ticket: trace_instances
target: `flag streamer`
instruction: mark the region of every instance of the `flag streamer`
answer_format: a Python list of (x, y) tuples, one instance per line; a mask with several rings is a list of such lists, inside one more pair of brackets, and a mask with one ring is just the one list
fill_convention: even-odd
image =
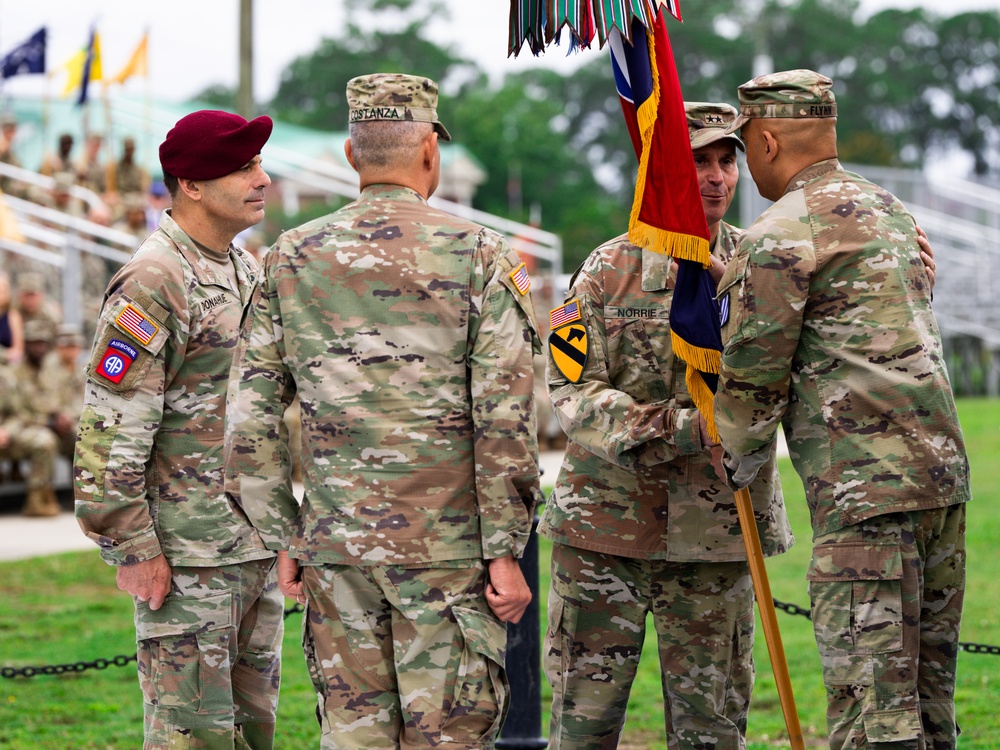
[(631, 42), (633, 37), (633, 19), (638, 19), (643, 27), (650, 27), (661, 8), (681, 21), (678, 0), (510, 0), (508, 54), (517, 56), (525, 43), (533, 55), (539, 55), (547, 46), (560, 43), (563, 31), (570, 35), (569, 47), (571, 51), (587, 48), (597, 39), (599, 48), (603, 48), (615, 29)]

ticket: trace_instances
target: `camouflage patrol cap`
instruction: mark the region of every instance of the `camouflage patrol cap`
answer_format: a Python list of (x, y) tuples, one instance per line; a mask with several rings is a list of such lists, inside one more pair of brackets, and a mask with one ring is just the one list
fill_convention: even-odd
[(44, 318), (33, 318), (26, 321), (24, 325), (24, 342), (31, 342), (44, 341), (52, 344), (56, 334), (54, 324), (50, 321)]
[(737, 110), (728, 103), (684, 102), (692, 151), (723, 139), (733, 140), (737, 148), (746, 151), (743, 141), (736, 134), (726, 131), (737, 116)]
[(79, 325), (72, 324), (61, 324), (56, 333), (55, 342), (57, 346), (77, 346), (82, 348), (84, 345), (84, 338)]
[(15, 286), (19, 292), (36, 293), (44, 292), (45, 284), (44, 278), (41, 273), (33, 271), (29, 271), (20, 274), (16, 279)]
[(727, 132), (733, 132), (741, 127), (751, 118), (828, 118), (838, 116), (831, 78), (807, 69), (797, 69), (759, 76), (740, 86), (738, 92), (740, 107), (740, 116), (727, 128)]
[(436, 109), (438, 98), (438, 84), (429, 79), (417, 76), (390, 73), (361, 76), (351, 79), (347, 85), (347, 95), (350, 123), (377, 121), (412, 121), (432, 123), (442, 140), (450, 141), (451, 137), (447, 130), (438, 120)]

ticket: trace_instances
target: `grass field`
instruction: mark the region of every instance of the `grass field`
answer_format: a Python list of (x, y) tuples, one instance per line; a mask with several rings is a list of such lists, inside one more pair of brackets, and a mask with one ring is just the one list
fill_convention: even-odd
[[(20, 667), (89, 661), (134, 653), (131, 599), (115, 588), (113, 573), (93, 551), (0, 564), (0, 667)], [(133, 665), (66, 675), (0, 680), (0, 750), (119, 750), (141, 747), (141, 704)], [(1000, 537), (1000, 517), (993, 511), (1000, 498), (1000, 400), (966, 399), (958, 403), (973, 470), (974, 502), (968, 507), (968, 587), (962, 634), (962, 641), (1000, 646), (1000, 557), (994, 549)], [(962, 653), (959, 660), (958, 715), (963, 731), (961, 750), (993, 750), (1000, 747), (1000, 655)], [(809, 620), (781, 612), (777, 613), (801, 722), (809, 747), (824, 747), (824, 697), (818, 660)], [(306, 674), (299, 644), (300, 615), (287, 618), (276, 750), (295, 750), (318, 747), (313, 694)], [(790, 553), (767, 561), (772, 592), (776, 599), (807, 607), (804, 573), (810, 554), (808, 517), (800, 483), (787, 461), (782, 464), (783, 483), (797, 543)], [(661, 701), (654, 640), (648, 641), (629, 705), (629, 715), (622, 746), (635, 750), (664, 747)], [(763, 636), (759, 628), (755, 656), (758, 671), (748, 737), (751, 750), (784, 746), (784, 725)], [(540, 548), (543, 599), (547, 588), (548, 545)], [(549, 692), (542, 695), (546, 723)]]

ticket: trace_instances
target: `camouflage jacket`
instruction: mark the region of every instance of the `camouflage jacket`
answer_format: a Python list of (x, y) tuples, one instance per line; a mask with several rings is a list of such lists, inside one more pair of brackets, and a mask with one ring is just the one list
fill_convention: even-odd
[(790, 183), (784, 195), (747, 230), (719, 288), (729, 299), (731, 315), (723, 330), (724, 349), (716, 406), (716, 420), (735, 475), (748, 476), (773, 442), (779, 423), (783, 423), (792, 459), (805, 485), (814, 534), (828, 533), (879, 514), (944, 506), (970, 499), (968, 462), (948, 376), (912, 217), (890, 193), (856, 175), (844, 171), (836, 160), (826, 160), (801, 171)]
[[(533, 397), (532, 353), (538, 349), (527, 277), (518, 258), (500, 235), (430, 207), (415, 191), (391, 185), (366, 186), (359, 199), (335, 213), (283, 234), (267, 256), (231, 416), (231, 455), (227, 464), (232, 489), (271, 549), (289, 549), (304, 564), (398, 565), (519, 555), (529, 535), (534, 504), (540, 496)], [(301, 510), (292, 495), (287, 444), (280, 416), (297, 392), (301, 406), (303, 501)]]
[(15, 383), (17, 413), (25, 424), (48, 426), (53, 415), (62, 413), (77, 420), (82, 405), (83, 385), (81, 378), (74, 377), (63, 368), (55, 352), (49, 352), (37, 369), (29, 365), (27, 360), (23, 360), (11, 370)]
[[(744, 560), (746, 555), (733, 494), (726, 485), (721, 462), (721, 447), (703, 449), (699, 431), (699, 415), (685, 384), (685, 365), (672, 351), (669, 318), (672, 295), (669, 258), (634, 246), (624, 234), (594, 251), (573, 279), (566, 300), (578, 302), (579, 319), (552, 326), (547, 380), (553, 405), (570, 440), (553, 492), (543, 512), (539, 532), (557, 543), (632, 558), (698, 562)], [(792, 545), (773, 450), (769, 461), (751, 491), (762, 547), (767, 555), (784, 551)], [(561, 371), (554, 358), (557, 336), (574, 325), (585, 329), (586, 361), (577, 383)], [(723, 226), (714, 251), (722, 256), (734, 246), (731, 227)], [(577, 333), (563, 339), (580, 342)]]
[(251, 256), (231, 245), (240, 286), (236, 292), (226, 276), (209, 262), (166, 211), (158, 228), (109, 282), (87, 373), (88, 379), (75, 456), (76, 517), (86, 534), (100, 546), (103, 559), (112, 564), (128, 564), (164, 554), (171, 565), (200, 566), (225, 565), (272, 556), (240, 510), (224, 495), (224, 443), (227, 388), (238, 345), (241, 319), (249, 307), (258, 272)]

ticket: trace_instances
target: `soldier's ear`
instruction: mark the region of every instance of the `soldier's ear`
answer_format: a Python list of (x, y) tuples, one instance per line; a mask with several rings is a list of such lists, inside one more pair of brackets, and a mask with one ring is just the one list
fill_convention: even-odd
[(763, 130), (760, 136), (763, 142), (764, 148), (764, 157), (767, 162), (772, 162), (777, 158), (780, 148), (779, 143), (772, 132), (768, 130)]
[(178, 184), (180, 191), (190, 199), (194, 201), (199, 201), (202, 197), (202, 191), (198, 181), (185, 178), (178, 178)]
[(349, 137), (346, 141), (345, 139), (344, 148), (345, 156), (348, 162), (355, 171), (359, 171), (357, 166), (355, 163), (353, 155), (353, 146)]

